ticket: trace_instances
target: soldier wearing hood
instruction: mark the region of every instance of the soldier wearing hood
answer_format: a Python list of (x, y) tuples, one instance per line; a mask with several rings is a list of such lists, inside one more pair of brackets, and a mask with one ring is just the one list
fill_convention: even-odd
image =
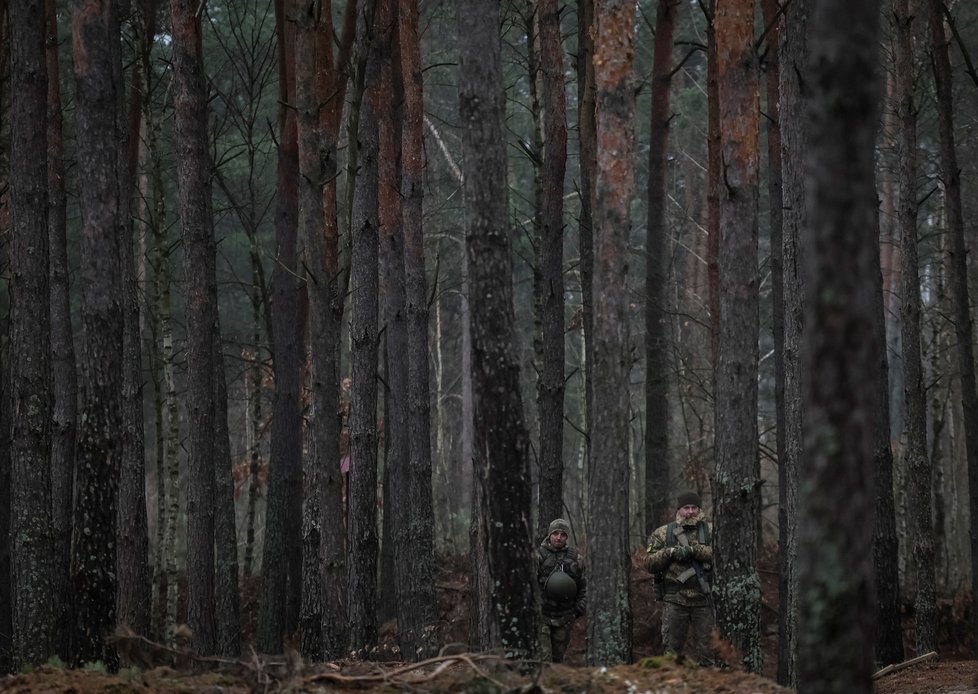
[(701, 498), (695, 492), (687, 491), (678, 496), (675, 520), (656, 529), (648, 540), (645, 568), (655, 576), (657, 597), (662, 601), (662, 635), (665, 652), (680, 655), (686, 653), (686, 637), (690, 636), (689, 653), (700, 663), (707, 664), (711, 662), (711, 637), (714, 624), (714, 614), (712, 596), (712, 527), (703, 514)]
[(569, 523), (560, 517), (550, 523), (547, 537), (537, 549), (537, 577), (541, 592), (540, 643), (541, 659), (561, 663), (570, 639), (570, 631), (574, 620), (586, 613), (586, 583), (584, 557), (568, 543)]

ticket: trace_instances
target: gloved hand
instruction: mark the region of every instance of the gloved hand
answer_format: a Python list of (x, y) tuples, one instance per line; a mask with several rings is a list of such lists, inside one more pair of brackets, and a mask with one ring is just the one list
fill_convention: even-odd
[(675, 561), (685, 561), (693, 556), (693, 551), (691, 547), (687, 546), (677, 546), (672, 549), (672, 559)]
[(696, 543), (690, 547), (693, 558), (701, 562), (706, 563), (712, 562), (712, 546)]

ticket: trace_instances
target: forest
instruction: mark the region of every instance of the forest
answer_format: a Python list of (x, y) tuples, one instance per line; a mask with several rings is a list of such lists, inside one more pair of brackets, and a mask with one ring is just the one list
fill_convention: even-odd
[[(588, 565), (584, 662), (607, 667), (634, 662), (632, 570), (655, 529), (674, 518), (676, 494), (693, 489), (714, 526), (715, 625), (732, 669), (776, 672), (777, 683), (803, 691), (872, 692), (872, 672), (942, 648), (952, 630), (955, 649), (974, 658), (978, 641), (978, 406), (974, 346), (978, 161), (978, 4), (953, 0), (0, 0), (0, 509), (0, 632), (0, 673), (50, 663), (120, 665), (119, 633), (203, 656), (298, 653), (309, 662), (376, 659), (386, 637), (402, 662), (434, 657), (456, 638), (439, 607), (447, 567), (464, 577), (465, 647), (518, 660), (536, 657), (540, 597), (533, 557), (552, 519), (565, 518)], [(762, 564), (776, 575), (776, 648), (763, 646)]]

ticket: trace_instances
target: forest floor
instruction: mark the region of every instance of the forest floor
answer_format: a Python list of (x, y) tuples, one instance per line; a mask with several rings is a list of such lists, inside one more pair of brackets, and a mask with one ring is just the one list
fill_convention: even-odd
[[(374, 660), (307, 664), (294, 652), (285, 657), (235, 660), (209, 659), (192, 668), (184, 652), (168, 651), (134, 635), (120, 642), (120, 650), (129, 654), (132, 665), (112, 674), (92, 669), (40, 668), (34, 671), (0, 678), (0, 691), (22, 693), (121, 694), (127, 692), (163, 693), (312, 692), (416, 692), (541, 693), (592, 693), (665, 694), (671, 692), (722, 692), (732, 694), (791, 692), (774, 683), (777, 640), (777, 580), (775, 556), (766, 556), (762, 562), (764, 678), (727, 667), (705, 667), (660, 656), (659, 607), (653, 596), (651, 582), (640, 566), (640, 552), (633, 559), (632, 584), (634, 663), (610, 668), (585, 667), (585, 631), (582, 619), (576, 624), (564, 665), (506, 661), (491, 654), (460, 652), (468, 627), (465, 619), (467, 588), (464, 570), (445, 570), (439, 582), (444, 644), (443, 655), (416, 665), (396, 662), (396, 635), (390, 622), (381, 629), (381, 643)], [(978, 666), (970, 640), (969, 614), (963, 601), (941, 605), (941, 640), (938, 656), (875, 678), (875, 694), (978, 694)], [(734, 661), (728, 645), (715, 643), (717, 661)], [(254, 590), (245, 590), (244, 603), (246, 613), (252, 605)], [(905, 619), (908, 642), (912, 640), (912, 619)]]

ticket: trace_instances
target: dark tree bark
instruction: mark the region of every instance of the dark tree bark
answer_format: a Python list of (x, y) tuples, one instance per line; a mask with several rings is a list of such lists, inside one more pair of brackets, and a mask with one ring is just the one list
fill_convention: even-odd
[(10, 513), (13, 597), (13, 665), (38, 666), (56, 651), (54, 641), (56, 610), (54, 571), (59, 564), (52, 524), (52, 472), (50, 464), (52, 400), (50, 339), (47, 170), (37, 164), (38, 153), (46, 151), (46, 129), (37, 125), (45, 121), (47, 97), (44, 8), (41, 0), (14, 0), (9, 6), (9, 31), (12, 92), (18, 96), (11, 101), (10, 122), (11, 151), (9, 184), (13, 223), (11, 237), (12, 304), (10, 318), (10, 349), (14, 359), (11, 379), (13, 410), (11, 452), (10, 505), (3, 510)]
[(398, 18), (400, 50), (400, 75), (404, 100), (401, 127), (401, 184), (406, 304), (408, 371), (408, 429), (410, 455), (408, 473), (408, 499), (407, 535), (410, 549), (400, 566), (404, 579), (399, 582), (404, 592), (398, 599), (403, 611), (399, 618), (400, 649), (406, 658), (413, 659), (430, 655), (434, 646), (432, 629), (437, 613), (434, 585), (434, 522), (430, 433), (428, 319), (428, 301), (422, 228), (423, 194), (423, 103), (418, 0), (399, 0)]
[[(891, 446), (888, 368), (886, 348), (886, 332), (882, 269), (873, 275), (876, 310), (872, 328), (876, 334), (876, 346), (881, 348), (875, 359), (878, 381), (876, 388), (876, 400), (872, 409), (874, 420), (875, 503), (876, 513), (873, 554), (876, 594), (876, 622), (877, 626), (876, 661), (879, 666), (903, 661), (903, 637), (901, 619), (902, 610), (899, 580), (899, 552), (896, 523), (893, 482), (893, 454)], [(875, 265), (880, 266), (879, 222), (877, 218), (877, 242), (874, 246)]]
[(746, 670), (761, 672), (760, 633), (760, 582), (757, 565), (759, 501), (758, 492), (760, 486), (757, 433), (757, 390), (759, 310), (759, 279), (757, 267), (758, 223), (758, 139), (759, 81), (755, 50), (753, 46), (755, 0), (718, 0), (714, 17), (716, 48), (722, 174), (718, 191), (720, 222), (719, 256), (720, 284), (719, 346), (716, 368), (715, 442), (715, 532), (714, 566), (717, 573), (717, 620), (720, 633), (734, 645)]
[(826, 0), (814, 6), (808, 29), (810, 52), (810, 145), (808, 152), (810, 229), (805, 278), (811, 283), (805, 315), (802, 368), (806, 374), (805, 483), (801, 499), (799, 566), (799, 640), (798, 679), (800, 692), (872, 692), (875, 599), (872, 546), (875, 522), (874, 454), (874, 422), (879, 373), (878, 360), (882, 349), (875, 331), (866, 331), (878, 310), (872, 279), (876, 271), (874, 149), (879, 113), (878, 4)]
[(73, 663), (101, 661), (112, 666), (116, 653), (104, 641), (116, 624), (116, 512), (121, 450), (121, 401), (124, 322), (120, 265), (119, 229), (121, 224), (119, 154), (115, 131), (120, 101), (113, 65), (120, 37), (116, 3), (105, 0), (92, 7), (88, 2), (72, 1), (73, 47), (79, 175), (85, 183), (81, 200), (83, 223), (81, 254), (83, 344), (81, 378), (81, 408), (76, 455), (75, 498), (70, 575), (74, 590), (74, 624)]
[(234, 500), (234, 483), (228, 424), (228, 393), (219, 315), (214, 325), (215, 415), (214, 442), (215, 472), (214, 490), (215, 576), (215, 652), (226, 657), (238, 657), (241, 653), (241, 633), (240, 592), (238, 575), (237, 533)]
[(275, 385), (273, 397), (266, 530), (262, 563), (262, 584), (259, 610), (258, 633), (259, 651), (270, 653), (281, 652), (284, 638), (293, 634), (298, 626), (301, 582), (301, 505), (302, 501), (300, 373), (304, 330), (304, 315), (298, 275), (297, 251), (298, 199), (298, 151), (295, 112), (293, 108), (295, 88), (294, 24), (286, 19), (286, 0), (276, 0), (275, 9), (279, 64), (279, 134), (276, 213), (276, 262), (272, 277), (272, 333)]
[(77, 369), (71, 322), (66, 227), (66, 204), (62, 103), (60, 92), (59, 49), (56, 4), (54, 0), (46, 0), (45, 7), (47, 26), (46, 42), (47, 88), (48, 226), (50, 262), (51, 360), (53, 395), (51, 459), (52, 529), (55, 545), (56, 563), (52, 571), (52, 588), (55, 599), (55, 622), (54, 651), (67, 663), (70, 632), (70, 584), (69, 579), (75, 448), (77, 429)]
[(218, 318), (215, 267), (215, 244), (211, 206), (211, 162), (208, 147), (207, 99), (204, 77), (200, 19), (194, 0), (169, 0), (173, 37), (174, 99), (180, 197), (181, 226), (187, 290), (187, 400), (189, 451), (187, 501), (187, 599), (188, 623), (193, 633), (193, 647), (199, 653), (212, 653), (215, 649), (215, 520), (216, 410), (214, 399), (216, 389), (215, 338)]
[[(950, 242), (950, 272), (954, 305), (953, 312), (957, 346), (962, 408), (964, 415), (965, 442), (969, 488), (969, 512), (972, 528), (978, 527), (978, 393), (975, 381), (972, 320), (969, 305), (967, 262), (967, 250), (965, 242), (960, 172), (957, 160), (953, 124), (952, 75), (943, 17), (943, 4), (941, 0), (929, 0), (928, 12), (932, 42), (932, 60), (938, 109), (941, 177), (944, 189), (944, 206)], [(971, 532), (971, 563), (972, 595), (978, 595), (978, 532)], [(978, 611), (972, 609), (972, 630), (978, 643)]]
[[(329, 30), (320, 32), (318, 58), (322, 63), (323, 92), (327, 95), (319, 117), (323, 125), (322, 151), (325, 216), (322, 253), (314, 256), (322, 259), (318, 264), (318, 281), (309, 288), (310, 303), (319, 302), (316, 314), (323, 320), (321, 332), (311, 329), (313, 344), (313, 396), (320, 405), (322, 430), (315, 439), (309, 431), (323, 468), (320, 522), (324, 588), (323, 609), (323, 639), (325, 657), (334, 658), (346, 653), (347, 625), (347, 532), (343, 501), (345, 480), (340, 466), (340, 444), (342, 425), (339, 400), (340, 376), (339, 352), (344, 303), (347, 288), (348, 268), (340, 268), (337, 210), (337, 153), (350, 56), (356, 31), (357, 1), (347, 0), (337, 58), (333, 60), (333, 32), (329, 23), (324, 24)], [(314, 254), (314, 247), (307, 245), (309, 253)]]
[(646, 324), (645, 341), (646, 375), (645, 476), (644, 496), (645, 536), (649, 535), (667, 519), (668, 512), (672, 507), (667, 498), (669, 493), (669, 427), (670, 411), (668, 398), (670, 365), (669, 332), (669, 313), (667, 309), (669, 236), (665, 220), (665, 182), (670, 111), (670, 93), (672, 78), (672, 43), (679, 3), (675, 0), (658, 0), (653, 51), (653, 71), (650, 119), (649, 174), (647, 186), (648, 210), (646, 253)]
[(806, 94), (810, 60), (808, 49), (807, 22), (811, 0), (793, 0), (784, 9), (784, 29), (779, 38), (779, 58), (780, 128), (782, 147), (783, 230), (780, 250), (782, 297), (782, 328), (781, 349), (776, 349), (782, 374), (777, 389), (780, 397), (778, 404), (779, 514), (779, 652), (778, 681), (785, 686), (797, 687), (798, 601), (798, 513), (799, 471), (801, 463), (803, 410), (802, 391), (803, 374), (800, 369), (801, 330), (805, 291), (801, 276), (801, 243), (808, 230), (808, 212), (806, 208), (804, 159), (809, 147)]
[(482, 528), (471, 551), (474, 559), (485, 557), (473, 570), (485, 574), (479, 587), (480, 621), (488, 626), (481, 634), (492, 642), (478, 644), (483, 648), (501, 647), (508, 656), (525, 657), (536, 652), (536, 617), (531, 550), (530, 478), (528, 464), (529, 447), (520, 393), (519, 364), (515, 343), (510, 229), (507, 205), (505, 134), (503, 126), (505, 103), (502, 79), (498, 1), (473, 4), (461, 0), (457, 3), (459, 62), (459, 111), (462, 123), (462, 143), (465, 166), (466, 244), (470, 284), (475, 436), (473, 466), (478, 506), (473, 508), (473, 525)]
[(591, 463), (588, 479), (590, 570), (588, 604), (588, 664), (609, 665), (631, 661), (631, 631), (628, 530), (629, 440), (629, 378), (628, 282), (629, 260), (628, 242), (631, 226), (629, 203), (635, 187), (631, 161), (634, 152), (633, 29), (635, 5), (623, 0), (601, 0), (595, 4), (595, 55), (604, 58), (595, 64), (596, 168), (594, 207), (595, 252), (594, 257), (594, 342), (592, 422)]
[(322, 22), (330, 13), (321, 11), (321, 5), (311, 0), (295, 0), (289, 8), (296, 23), (295, 54), (295, 100), (299, 175), (298, 184), (298, 232), (310, 309), (309, 320), (312, 343), (313, 410), (309, 430), (311, 454), (302, 458), (306, 492), (303, 501), (302, 551), (303, 562), (300, 622), (301, 651), (304, 657), (314, 660), (323, 660), (323, 592), (320, 526), (324, 469), (335, 457), (321, 458), (326, 450), (320, 449), (323, 428), (321, 407), (328, 407), (328, 393), (318, 382), (325, 355), (316, 355), (316, 348), (331, 349), (323, 340), (323, 323), (328, 319), (318, 312), (329, 312), (323, 294), (327, 288), (326, 279), (320, 271), (324, 260), (323, 243), (319, 233), (324, 225), (323, 176), (320, 154), (322, 141), (319, 110), (326, 95), (322, 93), (323, 81), (317, 80), (319, 40), (318, 33), (323, 30)]
[(400, 594), (404, 589), (403, 581), (410, 581), (413, 577), (398, 572), (410, 550), (406, 524), (409, 504), (408, 474), (409, 448), (407, 411), (408, 381), (407, 338), (405, 316), (405, 285), (399, 180), (401, 103), (400, 80), (394, 80), (393, 63), (399, 59), (395, 33), (396, 17), (390, 0), (378, 0), (375, 14), (376, 38), (381, 49), (380, 93), (387, 95), (392, 103), (378, 112), (379, 138), (378, 162), (379, 284), (380, 316), (382, 323), (379, 330), (384, 343), (384, 478), (380, 581), (378, 620), (384, 622), (401, 614)]
[[(584, 344), (584, 361), (582, 372), (585, 395), (585, 432), (591, 432), (593, 391), (592, 374), (594, 354), (593, 266), (594, 262), (593, 229), (594, 184), (596, 176), (596, 118), (595, 114), (594, 39), (592, 32), (594, 13), (594, 0), (578, 0), (578, 53), (576, 57), (576, 68), (578, 87), (578, 132), (580, 159), (579, 187), (580, 205), (579, 234), (579, 268)], [(585, 468), (589, 467), (591, 438), (587, 434)]]
[(353, 202), (351, 277), (351, 316), (350, 320), (352, 376), (350, 431), (349, 552), (349, 608), (350, 650), (365, 654), (377, 642), (377, 584), (378, 540), (376, 527), (377, 501), (377, 405), (378, 254), (379, 250), (378, 190), (379, 114), (384, 105), (379, 86), (382, 53), (374, 32), (377, 26), (374, 20), (376, 0), (367, 0), (358, 10), (357, 37), (363, 95), (359, 108), (355, 134), (358, 150), (358, 167)]
[[(12, 654), (13, 586), (11, 580), (11, 560), (10, 513), (0, 513), (0, 575), (8, 579), (0, 581), (0, 672), (12, 672)], [(10, 431), (11, 403), (6, 355), (0, 362), (0, 508), (11, 509), (11, 484)], [(0, 0), (0, 36), (7, 36), (7, 0)], [(7, 52), (0, 52), (0, 69), (6, 69)], [(0, 79), (0, 101), (5, 98), (4, 89), (10, 87)]]
[(933, 472), (927, 452), (926, 398), (921, 350), (921, 305), (917, 241), (917, 198), (916, 185), (917, 165), (916, 106), (913, 96), (913, 18), (909, 0), (894, 0), (895, 46), (895, 98), (899, 123), (898, 158), (899, 199), (897, 217), (902, 243), (902, 341), (903, 351), (906, 447), (904, 453), (908, 479), (909, 528), (915, 579), (915, 626), (917, 654), (924, 654), (937, 647), (937, 616), (935, 574), (936, 553), (932, 515)]
[(567, 150), (566, 114), (558, 3), (554, 0), (539, 0), (536, 9), (539, 31), (538, 47), (529, 49), (539, 51), (543, 144), (541, 172), (542, 194), (539, 201), (540, 215), (540, 233), (537, 246), (538, 265), (537, 304), (541, 326), (540, 337), (540, 369), (537, 394), (540, 432), (539, 451), (540, 479), (538, 528), (545, 528), (551, 520), (565, 515), (563, 499), (564, 473), (563, 453), (564, 379), (565, 348), (564, 343), (563, 221), (563, 197)]
[(719, 322), (720, 309), (719, 266), (720, 229), (720, 208), (719, 195), (722, 163), (721, 157), (720, 131), (721, 127), (718, 100), (718, 66), (716, 24), (715, 19), (718, 0), (709, 0), (707, 13), (707, 139), (708, 143), (707, 182), (707, 229), (706, 252), (707, 276), (707, 303), (710, 334), (710, 353), (714, 371), (718, 360)]
[[(148, 524), (145, 487), (146, 483), (142, 383), (142, 344), (140, 334), (140, 298), (137, 284), (135, 255), (136, 235), (131, 208), (137, 173), (143, 93), (140, 73), (137, 69), (128, 104), (124, 88), (119, 90), (117, 134), (120, 184), (120, 210), (119, 243), (121, 267), (123, 326), (123, 359), (121, 424), (122, 428), (117, 529), (116, 571), (118, 579), (118, 590), (116, 598), (117, 622), (127, 625), (138, 634), (150, 635), (150, 593)], [(125, 85), (121, 40), (113, 43), (113, 68), (117, 85)], [(141, 27), (141, 31), (154, 32), (152, 23)], [(120, 10), (128, 14), (128, 2), (122, 2)], [(152, 43), (154, 36), (140, 38)]]

